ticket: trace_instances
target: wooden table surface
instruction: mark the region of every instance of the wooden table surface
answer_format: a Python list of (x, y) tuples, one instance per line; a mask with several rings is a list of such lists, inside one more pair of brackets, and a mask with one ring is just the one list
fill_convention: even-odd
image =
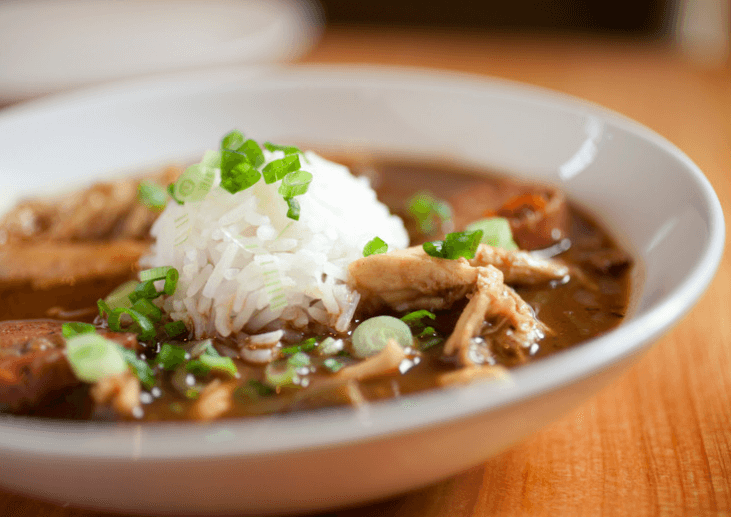
[[(327, 514), (345, 517), (479, 517), (501, 515), (731, 515), (731, 258), (725, 253), (717, 277), (696, 307), (627, 373), (588, 402), (523, 443), (458, 476), (398, 498), (364, 507)], [(329, 30), (305, 62), (389, 64), (430, 67), (476, 73), (523, 81), (581, 97), (630, 116), (663, 135), (688, 154), (708, 176), (728, 215), (731, 171), (731, 66), (711, 71), (694, 66), (667, 45), (575, 38), (466, 34), (459, 32), (415, 32), (337, 28)], [(92, 517), (106, 514), (56, 506), (0, 491), (0, 516)]]

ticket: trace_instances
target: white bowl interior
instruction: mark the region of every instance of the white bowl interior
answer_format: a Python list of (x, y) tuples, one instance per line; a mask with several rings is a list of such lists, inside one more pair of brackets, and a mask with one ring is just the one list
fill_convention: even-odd
[[(80, 457), (113, 461), (122, 480), (125, 461), (132, 456), (150, 462), (223, 457), (228, 468), (262, 468), (255, 458), (318, 451), (335, 475), (343, 468), (324, 450), (354, 453), (367, 444), (369, 455), (359, 455), (363, 472), (378, 466), (378, 454), (393, 452), (397, 442), (422, 460), (384, 478), (392, 481), (389, 490), (350, 471), (348, 482), (322, 487), (338, 493), (329, 505), (363, 500), (430, 482), (485, 458), (552, 420), (564, 410), (598, 389), (690, 308), (708, 284), (718, 264), (723, 244), (723, 219), (716, 196), (698, 168), (671, 144), (638, 124), (585, 102), (510, 83), (417, 71), (306, 67), (297, 69), (233, 70), (100, 88), (14, 108), (0, 116), (0, 189), (6, 193), (0, 212), (20, 196), (80, 183), (94, 177), (184, 160), (216, 145), (224, 133), (236, 127), (261, 140), (314, 143), (317, 147), (455, 160), (557, 184), (602, 220), (637, 258), (632, 315), (617, 331), (517, 371), (510, 389), (484, 385), (418, 395), (410, 399), (373, 405), (366, 420), (347, 409), (217, 425), (205, 430), (193, 425), (174, 428), (91, 428), (75, 437), (52, 425), (36, 432), (26, 423), (0, 423), (0, 459), (52, 455), (78, 463)], [(254, 491), (240, 491), (213, 508), (184, 499), (170, 502), (170, 509), (221, 510), (257, 500)], [(258, 501), (253, 507), (258, 512), (324, 508), (317, 494), (303, 495), (302, 505)], [(461, 447), (448, 462), (414, 437), (421, 432)], [(146, 510), (144, 494), (133, 505), (121, 498), (105, 502), (115, 508)], [(456, 421), (475, 422), (469, 437), (449, 426)], [(42, 487), (49, 498), (57, 498), (63, 487), (51, 491), (50, 480)], [(293, 480), (306, 487), (304, 470), (295, 471)], [(536, 403), (551, 394), (551, 407)], [(100, 507), (93, 499), (78, 503)], [(37, 474), (30, 469), (23, 482)]]

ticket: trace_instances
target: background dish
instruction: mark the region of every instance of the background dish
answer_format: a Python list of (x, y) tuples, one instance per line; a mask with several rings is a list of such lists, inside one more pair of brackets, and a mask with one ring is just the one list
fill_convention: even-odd
[[(98, 88), (8, 109), (0, 119), (0, 188), (17, 196), (87, 179), (106, 171), (134, 170), (195, 155), (234, 126), (249, 130), (257, 138), (420, 156), (451, 156), (464, 162), (513, 171), (523, 176), (556, 183), (608, 224), (638, 259), (646, 275), (635, 278), (634, 312), (619, 329), (603, 337), (515, 372), (515, 385), (507, 389), (483, 385), (424, 394), (372, 406), (366, 413), (345, 409), (207, 426), (73, 426), (7, 419), (0, 426), (0, 460), (19, 467), (0, 476), (0, 483), (13, 490), (79, 505), (138, 512), (274, 512), (318, 509), (390, 495), (453, 474), (509, 446), (593, 393), (633, 361), (641, 351), (689, 309), (708, 284), (718, 264), (723, 243), (723, 219), (717, 199), (699, 169), (667, 141), (635, 123), (584, 102), (509, 83), (418, 71), (308, 67), (288, 70), (221, 71)], [(288, 486), (285, 499), (278, 488)]]
[(210, 0), (203, 2), (192, 0), (128, 0), (124, 2), (109, 0), (7, 0), (0, 4), (0, 100), (11, 101), (112, 80), (168, 72), (236, 64), (271, 63), (295, 59), (311, 48), (322, 30), (321, 10), (317, 2), (306, 0)]

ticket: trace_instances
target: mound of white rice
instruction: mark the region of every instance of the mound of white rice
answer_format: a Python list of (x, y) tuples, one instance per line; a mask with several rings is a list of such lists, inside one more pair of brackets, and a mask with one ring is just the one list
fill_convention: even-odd
[[(305, 152), (300, 158), (302, 168), (312, 173), (313, 179), (306, 193), (297, 197), (301, 207), (300, 219), (295, 221), (287, 217), (287, 204), (277, 190), (280, 182), (268, 185), (262, 180), (246, 190), (232, 194), (220, 187), (220, 171), (216, 170), (216, 179), (210, 191), (202, 201), (179, 204), (170, 202), (152, 228), (152, 236), (156, 239), (150, 255), (141, 261), (146, 267), (173, 266), (180, 272), (180, 279), (175, 294), (163, 300), (163, 309), (175, 320), (184, 321), (197, 337), (227, 336), (240, 332), (255, 334), (275, 320), (287, 322), (295, 328), (303, 328), (314, 320), (343, 332), (347, 329), (360, 297), (345, 285), (348, 264), (361, 257), (365, 244), (376, 236), (384, 240), (392, 250), (408, 246), (408, 237), (401, 220), (378, 201), (366, 178), (354, 177), (346, 167), (326, 160), (312, 152)], [(285, 156), (282, 151), (264, 152), (267, 163)]]

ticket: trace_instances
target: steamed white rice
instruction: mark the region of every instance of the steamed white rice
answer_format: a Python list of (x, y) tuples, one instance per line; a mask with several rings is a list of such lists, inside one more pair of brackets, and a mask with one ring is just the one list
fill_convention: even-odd
[[(348, 328), (359, 299), (358, 294), (346, 287), (347, 264), (361, 257), (364, 245), (377, 235), (393, 249), (408, 247), (408, 237), (401, 220), (380, 203), (366, 178), (353, 176), (346, 167), (326, 160), (310, 151), (300, 156), (302, 168), (314, 175), (308, 191), (297, 198), (302, 209), (299, 221), (286, 218), (287, 204), (277, 192), (279, 182), (269, 185), (262, 180), (246, 190), (232, 194), (220, 187), (220, 171), (216, 171), (216, 179), (210, 192), (202, 201), (168, 205), (152, 228), (152, 235), (156, 240), (149, 255), (142, 260), (145, 267), (172, 266), (179, 270), (180, 278), (175, 294), (163, 300), (163, 309), (175, 320), (184, 321), (197, 337), (227, 336), (238, 333), (255, 334), (272, 330), (272, 321), (286, 322), (294, 328), (303, 328), (315, 320), (343, 332)], [(265, 152), (266, 163), (284, 157), (283, 151)]]

